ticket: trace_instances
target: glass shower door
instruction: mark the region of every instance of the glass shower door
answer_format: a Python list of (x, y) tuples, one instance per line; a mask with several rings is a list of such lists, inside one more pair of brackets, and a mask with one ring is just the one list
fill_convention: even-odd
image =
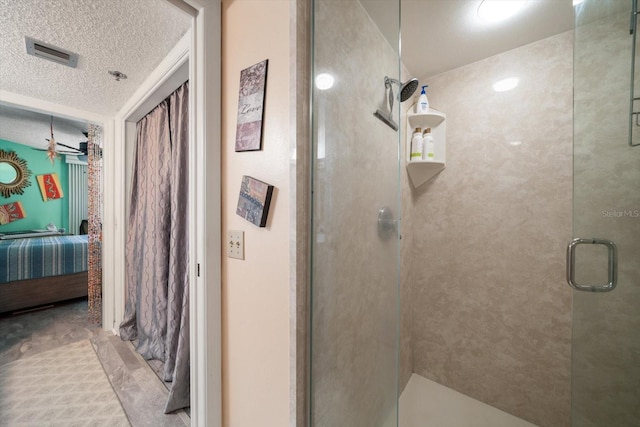
[(358, 0), (314, 0), (313, 5), (313, 117), (311, 287), (310, 424), (315, 427), (389, 427), (397, 425), (398, 289), (398, 267), (399, 239), (397, 228), (399, 213), (399, 133), (373, 115), (380, 108), (389, 122), (400, 123), (398, 87), (393, 85), (393, 106), (391, 115), (389, 91), (385, 86), (385, 76), (399, 81), (398, 33), (399, 29), (399, 1), (372, 2), (374, 7), (383, 7), (391, 22), (396, 21), (395, 43), (387, 40)]
[(629, 143), (632, 69), (632, 38), (629, 34), (632, 6), (632, 0), (586, 0), (575, 7), (574, 95), (574, 239), (568, 255), (568, 275), (576, 288), (573, 294), (572, 377), (572, 423), (573, 427), (594, 426), (640, 426), (640, 147)]

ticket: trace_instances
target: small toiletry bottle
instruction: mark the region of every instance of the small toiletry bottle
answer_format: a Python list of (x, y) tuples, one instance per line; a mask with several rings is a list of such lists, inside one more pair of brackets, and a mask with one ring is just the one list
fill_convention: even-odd
[(430, 112), (429, 111), (429, 102), (427, 97), (425, 88), (429, 86), (428, 85), (424, 85), (423, 87), (422, 85), (422, 90), (418, 100), (418, 103), (416, 105), (416, 113), (422, 114)]
[(413, 134), (411, 142), (411, 148), (410, 159), (411, 161), (416, 160), (422, 160), (423, 154), (423, 150), (424, 146), (423, 139), (421, 131), (421, 128), (416, 128)]
[(435, 146), (435, 142), (433, 137), (431, 134), (431, 128), (427, 128), (424, 132), (423, 137), (423, 160), (435, 161), (435, 152), (434, 154)]

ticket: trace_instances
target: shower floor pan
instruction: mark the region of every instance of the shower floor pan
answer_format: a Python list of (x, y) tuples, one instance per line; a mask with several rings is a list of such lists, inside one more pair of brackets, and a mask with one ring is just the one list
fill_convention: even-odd
[(400, 398), (399, 417), (399, 427), (535, 427), (535, 425), (437, 383), (413, 373)]

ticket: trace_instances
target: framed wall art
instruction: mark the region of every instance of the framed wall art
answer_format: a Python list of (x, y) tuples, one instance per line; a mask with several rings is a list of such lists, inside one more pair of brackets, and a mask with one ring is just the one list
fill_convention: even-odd
[(20, 201), (10, 203), (6, 204), (0, 206), (0, 225), (4, 225), (17, 220), (25, 218), (26, 214), (22, 205)]
[(239, 98), (235, 147), (235, 152), (252, 151), (257, 151), (262, 149), (262, 137), (267, 74), (268, 60), (265, 60), (241, 71), (240, 78)]
[(37, 180), (42, 196), (44, 202), (61, 198), (64, 197), (61, 184), (57, 174), (55, 172), (50, 174), (37, 175)]
[(274, 186), (248, 176), (243, 176), (236, 213), (250, 222), (259, 227), (265, 227), (267, 222), (268, 213), (271, 201)]

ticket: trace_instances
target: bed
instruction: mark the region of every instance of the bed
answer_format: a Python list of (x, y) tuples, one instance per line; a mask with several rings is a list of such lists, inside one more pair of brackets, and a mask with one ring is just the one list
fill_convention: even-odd
[(88, 257), (88, 242), (87, 235), (73, 236), (59, 236), (24, 238), (5, 240), (0, 240), (0, 313), (8, 312), (88, 295), (88, 277), (87, 273)]

